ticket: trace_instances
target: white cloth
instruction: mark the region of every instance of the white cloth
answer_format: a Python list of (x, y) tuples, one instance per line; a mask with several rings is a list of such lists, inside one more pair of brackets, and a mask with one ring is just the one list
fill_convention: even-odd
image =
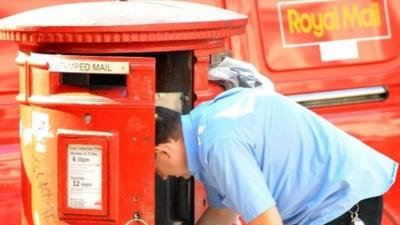
[(226, 57), (221, 63), (216, 66), (209, 69), (208, 74), (208, 79), (216, 82), (224, 86), (226, 90), (236, 87), (258, 88), (262, 88), (269, 91), (275, 91), (274, 85), (271, 80), (257, 70), (254, 65), (250, 64), (250, 63), (228, 57)]

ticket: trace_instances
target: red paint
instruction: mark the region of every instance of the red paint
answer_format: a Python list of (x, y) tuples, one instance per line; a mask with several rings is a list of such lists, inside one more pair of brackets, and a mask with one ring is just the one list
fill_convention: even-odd
[[(145, 194), (154, 187), (153, 145), (154, 123), (154, 108), (153, 97), (155, 89), (155, 60), (151, 58), (132, 57), (122, 59), (129, 62), (131, 68), (125, 91), (130, 94), (126, 95), (112, 91), (105, 97), (93, 90), (71, 87), (60, 84), (58, 79), (51, 79), (60, 75), (56, 73), (48, 74), (48, 67), (39, 66), (41, 63), (26, 65), (36, 72), (29, 75), (30, 92), (20, 92), (19, 99), (28, 99), (27, 103), (21, 104), (21, 125), (25, 130), (32, 129), (33, 135), (32, 142), (24, 145), (22, 151), (22, 161), (24, 204), (23, 224), (33, 224), (36, 218), (49, 224), (57, 224), (63, 221), (73, 224), (90, 224), (96, 221), (112, 220), (119, 224), (131, 218), (133, 212), (141, 212), (141, 217), (150, 223), (154, 223), (153, 216), (154, 195)], [(69, 144), (94, 145), (102, 146), (102, 203), (101, 210), (69, 208), (67, 204), (68, 195), (67, 148)], [(48, 124), (47, 132), (42, 140), (38, 140), (37, 127), (41, 125), (42, 121), (34, 118), (37, 113), (48, 118), (43, 124)], [(122, 61), (117, 57), (106, 57), (103, 61)], [(93, 57), (78, 57), (82, 60), (97, 60)], [(91, 118), (89, 122), (84, 121), (88, 114)], [(32, 56), (31, 61), (41, 62)], [(141, 201), (131, 201), (135, 198)], [(77, 59), (72, 56), (68, 59)], [(133, 124), (127, 127), (126, 123)], [(25, 197), (26, 192), (30, 194)], [(114, 114), (114, 118), (109, 117)]]
[(0, 217), (1, 221), (7, 221), (13, 225), (20, 224), (21, 212), (21, 193), (20, 170), (20, 160), (19, 145), (1, 145), (0, 148)]
[[(245, 14), (249, 17), (245, 35), (235, 36), (227, 44), (235, 57), (250, 61), (265, 74), (271, 78), (279, 91), (286, 94), (312, 93), (322, 91), (384, 85), (388, 89), (389, 97), (384, 101), (378, 102), (319, 108), (313, 110), (331, 121), (338, 126), (380, 151), (400, 162), (400, 152), (397, 148), (400, 144), (400, 73), (399, 68), (400, 40), (400, 19), (397, 11), (400, 7), (400, 2), (396, 0), (387, 0), (389, 17), (392, 38), (383, 40), (358, 43), (360, 58), (351, 60), (321, 62), (320, 53), (318, 46), (313, 46), (298, 48), (283, 48), (278, 16), (277, 0), (272, 1), (254, 0), (191, 0), (225, 8)], [(18, 89), (17, 68), (13, 63), (17, 50), (16, 46), (6, 42), (0, 42), (0, 60), (3, 65), (0, 69), (1, 78), (0, 91), (0, 162), (0, 190), (1, 196), (0, 207), (0, 221), (7, 221), (7, 225), (20, 225), (20, 197), (19, 192), (20, 188), (19, 177), (18, 173), (7, 173), (18, 169), (19, 151), (18, 144), (18, 107), (14, 99)], [(47, 52), (54, 52), (61, 51), (66, 53), (91, 51), (96, 52), (120, 52), (170, 50), (170, 42), (158, 42), (152, 49), (149, 45), (141, 43), (134, 47), (122, 44), (109, 44), (90, 45), (85, 49), (72, 44), (65, 47), (51, 45), (43, 46), (39, 50)], [(385, 196), (385, 207), (383, 221), (384, 225), (400, 225), (400, 186), (398, 181)], [(205, 100), (216, 94), (205, 81), (207, 66), (206, 58), (207, 52), (196, 51), (197, 56), (201, 59), (194, 69), (199, 72), (196, 83), (196, 93), (200, 96), (200, 100)], [(28, 2), (22, 1), (4, 2), (0, 7), (0, 17), (8, 15), (28, 9), (55, 3), (45, 0)], [(174, 48), (182, 50), (189, 49), (195, 49), (199, 46), (213, 45), (211, 52), (217, 52), (223, 49), (220, 42), (206, 41), (199, 45), (196, 39), (179, 44), (175, 41)], [(196, 197), (196, 213), (201, 214), (204, 195), (199, 187)], [(362, 0), (364, 4), (386, 1)], [(31, 193), (23, 192), (24, 198), (29, 199)], [(25, 46), (29, 52), (35, 50), (32, 46)], [(25, 208), (22, 213), (29, 217), (30, 213)], [(315, 6), (304, 9), (316, 12)], [(29, 184), (21, 183), (25, 188), (29, 188)], [(333, 33), (325, 40), (334, 38)], [(58, 0), (56, 2), (74, 2)]]
[[(225, 37), (244, 32), (246, 16), (209, 6), (179, 2), (166, 2), (130, 1), (126, 2), (106, 2), (73, 4), (41, 9), (11, 16), (0, 21), (0, 39), (17, 42), (20, 53), (16, 60), (19, 70), (19, 92), (17, 99), (20, 104), (22, 164), (22, 199), (23, 205), (22, 224), (30, 225), (38, 222), (50, 224), (124, 224), (136, 214), (150, 225), (154, 224), (155, 207), (154, 154), (154, 120), (156, 68), (156, 58), (149, 53), (188, 51), (196, 59), (191, 66), (193, 84), (194, 104), (210, 99), (222, 90), (208, 83), (207, 74), (211, 54), (222, 52)], [(102, 162), (101, 173), (101, 193), (97, 192), (96, 202), (102, 207), (72, 206), (67, 203), (71, 199), (68, 179), (73, 179), (69, 173), (68, 147), (72, 145), (97, 146), (101, 149)], [(83, 77), (80, 82), (88, 82), (85, 73), (95, 74), (108, 71), (95, 72), (91, 63), (98, 64), (128, 63), (129, 74), (123, 75), (126, 81), (124, 85), (110, 86), (108, 82), (106, 88), (63, 82), (74, 74)], [(113, 72), (114, 80), (124, 72)], [(70, 14), (75, 16), (58, 17), (62, 14)]]

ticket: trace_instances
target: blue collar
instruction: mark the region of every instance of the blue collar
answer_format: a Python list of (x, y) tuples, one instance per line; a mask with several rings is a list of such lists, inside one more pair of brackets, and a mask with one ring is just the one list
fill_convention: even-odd
[(195, 130), (194, 125), (190, 116), (190, 114), (186, 115), (182, 115), (181, 117), (182, 127), (182, 131), (185, 145), (187, 161), (188, 161), (188, 167), (189, 171), (196, 179), (200, 179), (199, 177), (201, 166), (199, 158), (198, 149), (199, 149), (197, 141), (197, 131)]

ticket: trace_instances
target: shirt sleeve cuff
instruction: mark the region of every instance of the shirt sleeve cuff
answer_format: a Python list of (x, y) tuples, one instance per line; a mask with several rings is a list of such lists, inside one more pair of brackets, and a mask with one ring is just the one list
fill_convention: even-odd
[(243, 215), (241, 215), (247, 224), (252, 221), (260, 215), (269, 209), (275, 206), (276, 204), (274, 200), (272, 199), (254, 199), (255, 203), (252, 208), (247, 210)]

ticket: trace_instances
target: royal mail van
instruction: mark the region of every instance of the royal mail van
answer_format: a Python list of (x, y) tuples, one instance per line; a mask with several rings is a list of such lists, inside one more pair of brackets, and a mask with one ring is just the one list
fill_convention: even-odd
[[(273, 81), (277, 91), (282, 93), (326, 118), (342, 129), (395, 160), (400, 162), (400, 17), (398, 12), (400, 1), (394, 0), (252, 0), (190, 0), (192, 1), (216, 6), (245, 14), (249, 18), (246, 33), (227, 40), (226, 44), (231, 50), (225, 54), (253, 63), (259, 70)], [(18, 46), (7, 42), (0, 42), (0, 212), (0, 224), (20, 225), (21, 211), (21, 196), (28, 193), (20, 193), (20, 161), (19, 136), (25, 134), (18, 131), (19, 122), (18, 105), (15, 99), (18, 92), (17, 67), (14, 62)], [(78, 0), (37, 0), (33, 1), (19, 0), (12, 1), (0, 0), (0, 18), (30, 9), (49, 5), (78, 2)], [(383, 225), (400, 225), (400, 182), (397, 182), (385, 196)], [(198, 212), (193, 204), (192, 212)]]

